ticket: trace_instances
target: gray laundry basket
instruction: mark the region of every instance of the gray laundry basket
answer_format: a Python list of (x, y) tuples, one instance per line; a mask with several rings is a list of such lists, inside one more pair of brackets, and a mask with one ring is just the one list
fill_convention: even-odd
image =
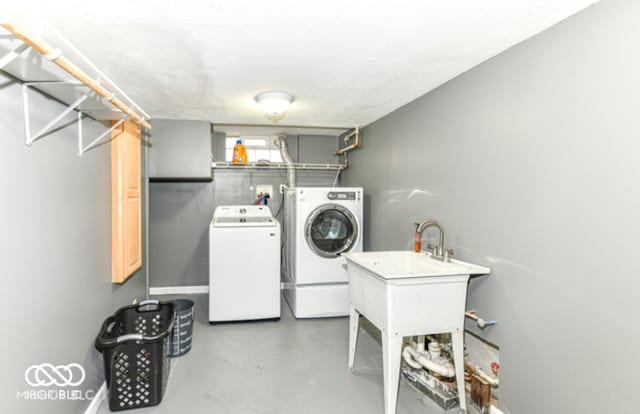
[(191, 349), (192, 345), (194, 314), (194, 302), (187, 299), (179, 299), (171, 301), (175, 305), (176, 313), (176, 317), (169, 343), (168, 356), (173, 357), (177, 357), (185, 354)]

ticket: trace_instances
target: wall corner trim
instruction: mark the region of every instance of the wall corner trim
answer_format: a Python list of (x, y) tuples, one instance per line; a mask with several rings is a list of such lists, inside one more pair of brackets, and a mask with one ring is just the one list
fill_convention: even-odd
[(96, 392), (93, 399), (87, 408), (84, 412), (84, 414), (96, 414), (101, 406), (103, 401), (107, 399), (107, 386), (105, 380)]

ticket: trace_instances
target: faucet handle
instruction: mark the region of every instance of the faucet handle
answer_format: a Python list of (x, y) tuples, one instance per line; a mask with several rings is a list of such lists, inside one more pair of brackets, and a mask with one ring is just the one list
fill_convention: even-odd
[(449, 261), (452, 256), (453, 258), (454, 254), (454, 250), (452, 249), (445, 249), (444, 252), (444, 256), (443, 256), (445, 261)]
[(433, 254), (435, 255), (437, 251), (437, 246), (431, 243), (428, 243), (426, 247), (426, 251), (428, 251)]

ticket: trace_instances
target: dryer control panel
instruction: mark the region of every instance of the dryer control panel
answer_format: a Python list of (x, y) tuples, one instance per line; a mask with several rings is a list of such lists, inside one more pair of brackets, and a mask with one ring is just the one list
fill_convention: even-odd
[(360, 198), (360, 192), (358, 191), (332, 191), (327, 194), (327, 198), (330, 200), (359, 200)]

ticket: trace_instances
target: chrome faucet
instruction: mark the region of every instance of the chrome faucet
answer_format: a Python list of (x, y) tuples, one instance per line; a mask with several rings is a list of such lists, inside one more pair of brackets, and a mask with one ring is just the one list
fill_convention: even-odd
[(428, 219), (416, 224), (416, 228), (414, 248), (415, 252), (419, 252), (422, 250), (421, 245), (422, 234), (428, 227), (436, 227), (439, 231), (439, 241), (437, 245), (432, 247), (432, 257), (442, 260), (448, 261), (453, 254), (453, 250), (444, 248), (444, 229), (441, 223), (432, 219)]

